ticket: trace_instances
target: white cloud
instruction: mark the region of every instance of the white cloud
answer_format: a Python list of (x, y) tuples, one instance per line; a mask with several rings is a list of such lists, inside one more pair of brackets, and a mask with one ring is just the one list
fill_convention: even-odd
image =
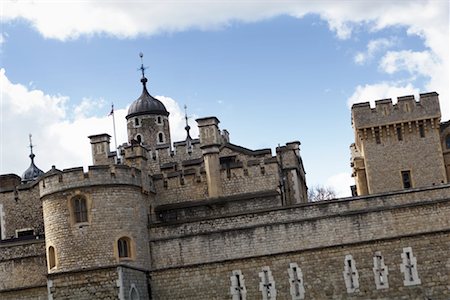
[(385, 82), (376, 84), (369, 84), (361, 86), (357, 86), (354, 93), (349, 97), (348, 102), (348, 106), (351, 107), (355, 103), (366, 102), (370, 102), (372, 107), (375, 105), (374, 102), (381, 99), (391, 98), (395, 103), (397, 96), (414, 95), (419, 95), (419, 90), (409, 83), (405, 85), (398, 84)]
[(362, 65), (363, 64), (371, 60), (377, 52), (379, 52), (393, 46), (396, 43), (394, 38), (386, 39), (387, 38), (382, 38), (380, 39), (372, 40), (368, 42), (367, 48), (365, 52), (359, 52), (355, 55), (354, 59), (355, 63)]
[[(60, 169), (78, 166), (87, 166), (92, 164), (90, 144), (87, 136), (92, 134), (109, 133), (112, 137), (113, 133), (112, 118), (105, 115), (100, 117), (87, 116), (93, 107), (103, 107), (104, 99), (94, 100), (86, 98), (74, 109), (74, 118), (70, 120), (67, 116), (70, 109), (68, 104), (70, 99), (60, 95), (49, 95), (40, 90), (30, 89), (23, 85), (10, 82), (6, 75), (4, 69), (0, 69), (1, 104), (0, 109), (0, 174), (11, 173), (21, 174), (29, 165), (28, 133), (32, 133), (37, 166), (46, 172), (53, 165)], [(182, 140), (186, 137), (184, 129), (184, 115), (176, 101), (168, 97), (157, 96), (171, 113), (169, 117), (171, 126), (172, 141)], [(125, 117), (127, 113), (127, 108), (115, 108), (114, 113), (116, 124), (117, 140), (119, 144), (127, 141)], [(198, 130), (191, 120), (191, 136), (198, 137)], [(111, 140), (111, 150), (113, 150), (114, 140)]]
[(405, 70), (412, 74), (419, 74), (428, 76), (432, 76), (434, 71), (439, 64), (438, 59), (432, 52), (428, 51), (415, 52), (410, 50), (405, 50), (401, 51), (390, 51), (386, 53), (380, 62), (380, 68), (384, 71), (390, 74), (400, 71)]
[(354, 185), (355, 183), (353, 178), (352, 178), (350, 173), (343, 172), (343, 173), (336, 174), (328, 178), (325, 185), (331, 187), (336, 193), (338, 197), (346, 197), (351, 196), (351, 191), (350, 186)]

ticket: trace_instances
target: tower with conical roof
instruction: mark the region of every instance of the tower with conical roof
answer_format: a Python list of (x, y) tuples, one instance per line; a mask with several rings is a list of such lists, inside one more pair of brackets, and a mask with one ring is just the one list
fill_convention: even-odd
[(168, 119), (169, 113), (163, 103), (151, 95), (148, 91), (146, 85), (148, 81), (145, 75), (145, 69), (142, 62), (143, 54), (140, 52), (141, 61), (141, 65), (140, 69), (142, 73), (141, 82), (143, 86), (142, 94), (130, 106), (126, 117), (127, 123), (128, 142), (132, 144), (134, 143), (138, 143), (151, 150), (157, 149), (158, 148), (170, 146), (171, 141), (170, 136), (169, 120)]
[(33, 135), (29, 134), (30, 150), (30, 154), (29, 156), (31, 160), (31, 164), (23, 174), (22, 177), (22, 182), (26, 183), (35, 180), (40, 176), (44, 174), (44, 172), (35, 165), (34, 161), (35, 155), (33, 152), (32, 136)]

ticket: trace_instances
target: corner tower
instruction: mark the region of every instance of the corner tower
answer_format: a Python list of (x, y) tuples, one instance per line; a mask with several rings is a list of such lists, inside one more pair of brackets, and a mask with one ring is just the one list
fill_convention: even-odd
[[(130, 144), (135, 143), (141, 144), (152, 150), (162, 147), (166, 147), (171, 144), (169, 121), (168, 119), (169, 113), (162, 102), (152, 96), (148, 91), (146, 85), (148, 81), (145, 75), (145, 69), (142, 62), (140, 69), (142, 73), (141, 81), (143, 88), (141, 96), (130, 105), (126, 118), (127, 122), (127, 127), (128, 141)], [(141, 61), (144, 55), (140, 53)]]

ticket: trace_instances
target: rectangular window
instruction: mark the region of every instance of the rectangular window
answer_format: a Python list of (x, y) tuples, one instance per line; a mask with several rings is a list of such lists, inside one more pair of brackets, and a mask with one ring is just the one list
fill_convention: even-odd
[(419, 123), (419, 127), (418, 128), (419, 130), (419, 134), (421, 138), (424, 138), (425, 136), (425, 132), (423, 123)]
[(402, 131), (401, 127), (399, 126), (400, 127), (396, 127), (396, 129), (398, 141), (402, 141), (403, 140)]
[(19, 238), (29, 236), (34, 236), (34, 230), (29, 228), (25, 228), (27, 229), (22, 229), (16, 230), (16, 238)]
[(402, 177), (403, 186), (406, 190), (407, 189), (412, 187), (411, 179), (411, 175), (410, 171), (402, 171), (401, 173)]
[(380, 136), (380, 132), (378, 128), (376, 128), (375, 131), (375, 139), (377, 144), (380, 144), (381, 142)]

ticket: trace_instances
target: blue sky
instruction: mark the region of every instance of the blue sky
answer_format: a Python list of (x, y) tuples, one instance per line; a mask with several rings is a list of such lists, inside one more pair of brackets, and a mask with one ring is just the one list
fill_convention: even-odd
[(37, 1), (2, 2), (1, 59), (1, 124), (0, 173), (22, 173), (28, 166), (28, 133), (33, 133), (37, 165), (46, 172), (54, 163), (59, 169), (90, 164), (90, 147), (87, 135), (105, 132), (112, 134), (111, 118), (106, 117), (114, 101), (119, 144), (126, 141), (124, 116), (128, 105), (140, 95), (139, 52), (143, 51), (150, 92), (162, 99), (171, 113), (172, 141), (184, 138), (183, 105), (187, 104), (192, 126), (196, 117), (216, 115), (221, 122), (221, 128), (230, 131), (231, 142), (250, 148), (272, 148), (293, 140), (301, 140), (301, 151), (307, 174), (308, 185), (331, 185), (342, 195), (348, 195), (350, 183), (349, 146), (353, 139), (350, 117), (350, 103), (360, 102), (436, 90), (440, 95), (443, 120), (449, 120), (449, 4), (445, 1), (401, 1), (379, 4), (373, 1), (347, 2), (301, 2), (250, 1), (239, 3), (209, 1), (197, 2), (126, 2), (102, 2), (101, 6), (90, 1), (53, 3)]

